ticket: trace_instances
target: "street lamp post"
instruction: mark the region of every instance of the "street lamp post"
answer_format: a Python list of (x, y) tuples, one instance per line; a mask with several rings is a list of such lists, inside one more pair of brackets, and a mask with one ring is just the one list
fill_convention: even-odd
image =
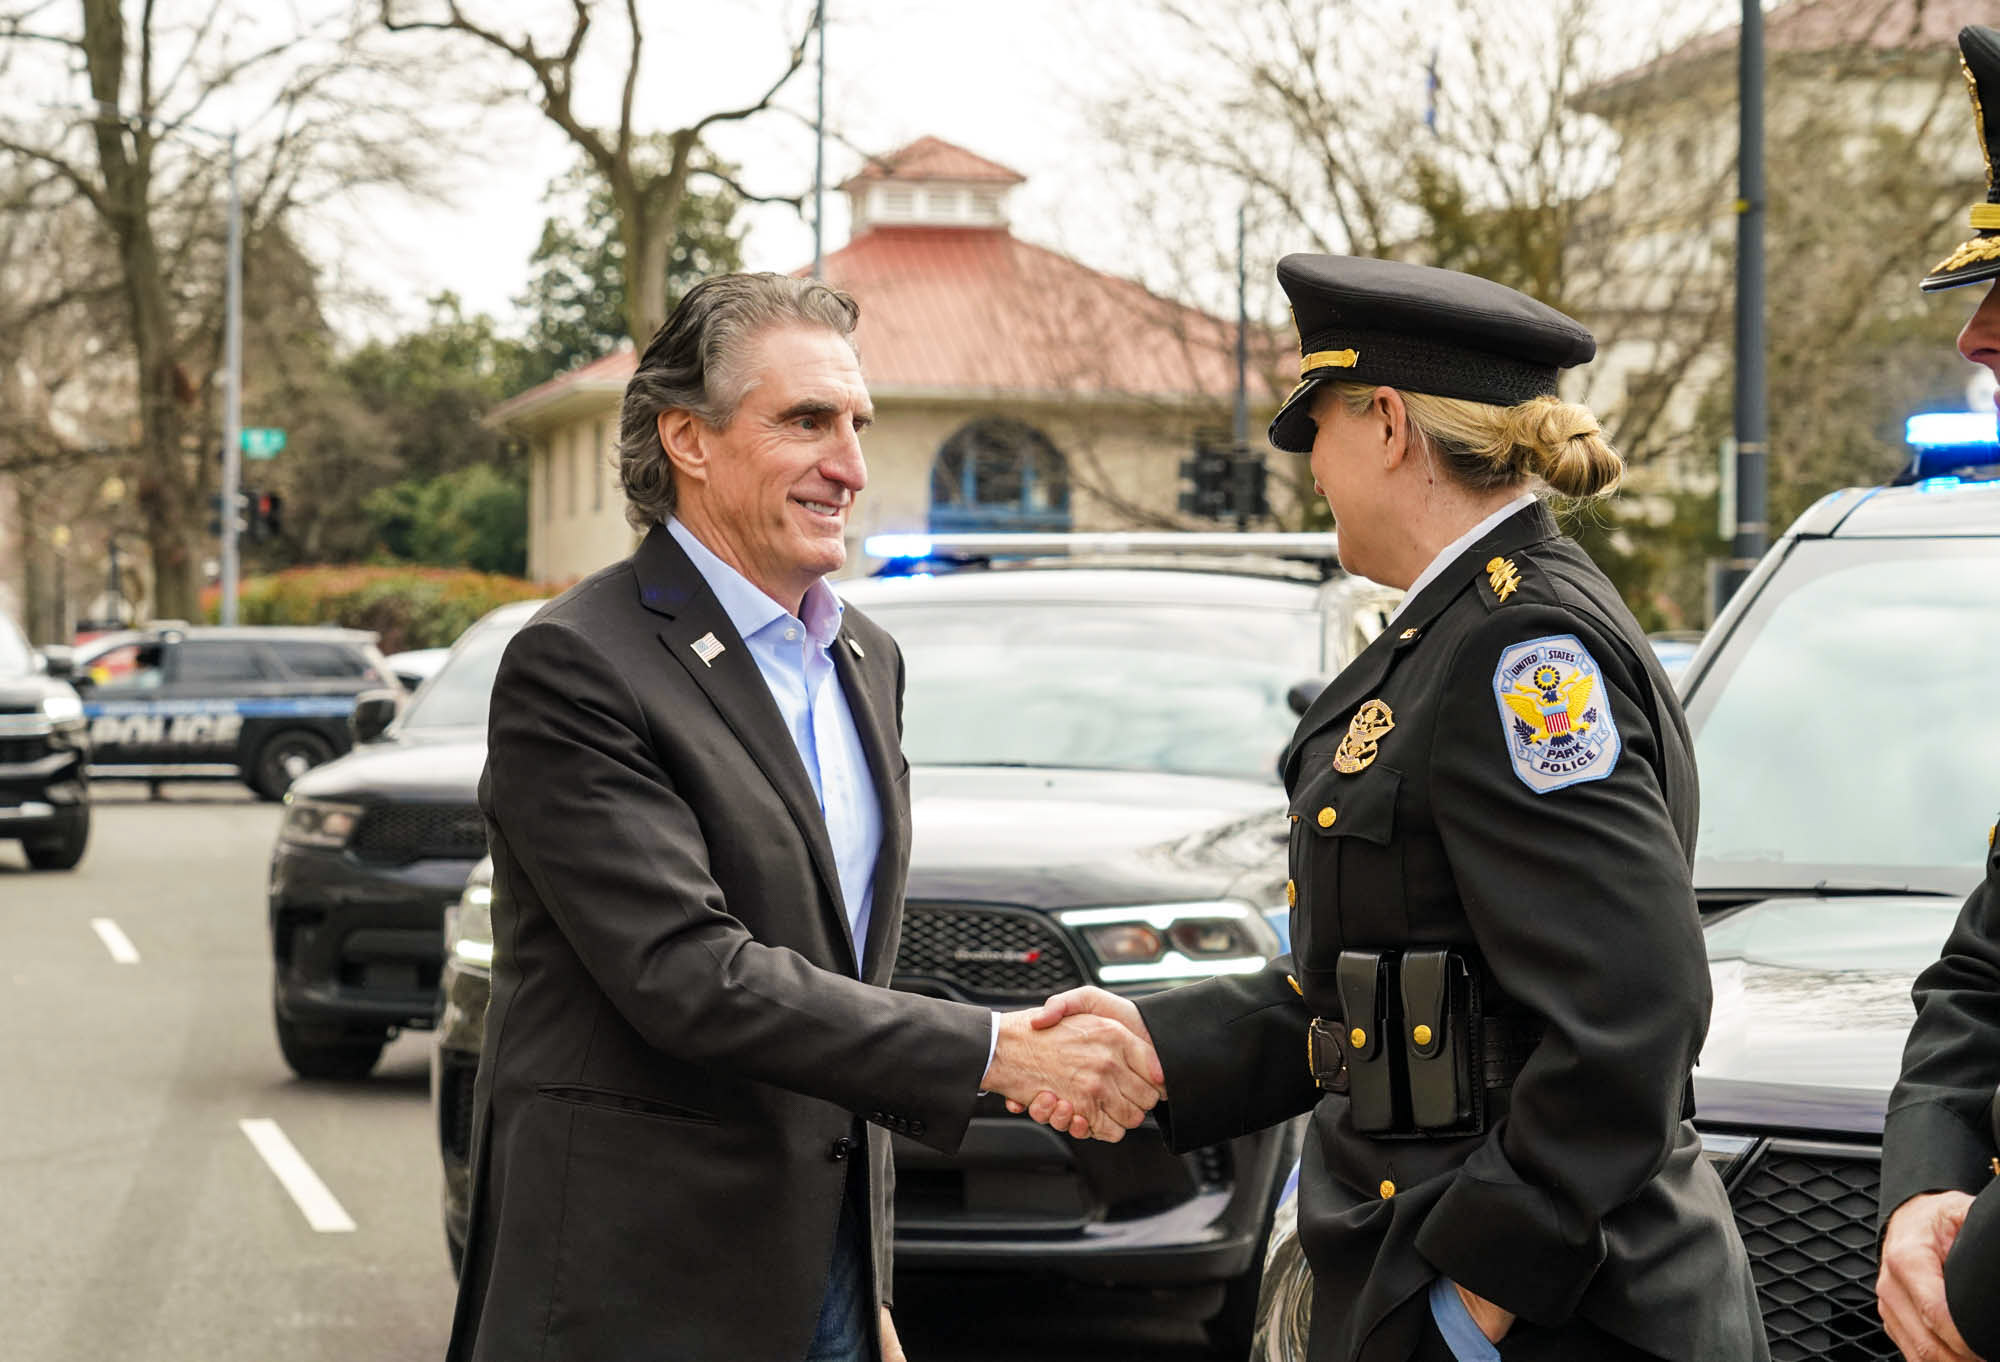
[(233, 627), (238, 621), (238, 581), (239, 577), (237, 505), (241, 479), (241, 285), (242, 267), (241, 214), (236, 133), (227, 134), (229, 206), (227, 236), (225, 347), (225, 389), (220, 528), (220, 624)]

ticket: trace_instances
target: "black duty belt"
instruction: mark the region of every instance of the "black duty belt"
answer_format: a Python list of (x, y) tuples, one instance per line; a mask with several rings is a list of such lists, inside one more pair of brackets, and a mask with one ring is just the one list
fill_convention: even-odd
[(1504, 1111), (1513, 1083), (1543, 1037), (1540, 1020), (1515, 1013), (1488, 1015), (1478, 972), (1463, 953), (1446, 949), (1396, 952), (1346, 951), (1339, 956), (1335, 977), (1344, 1016), (1313, 1019), (1308, 1032), (1308, 1063), (1314, 1080), (1323, 1090), (1347, 1095), (1356, 1131), (1385, 1138), (1453, 1138), (1482, 1132)]

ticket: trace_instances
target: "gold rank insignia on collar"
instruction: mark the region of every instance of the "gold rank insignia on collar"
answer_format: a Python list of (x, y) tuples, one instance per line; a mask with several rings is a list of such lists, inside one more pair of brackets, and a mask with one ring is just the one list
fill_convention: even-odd
[(1382, 700), (1374, 699), (1365, 703), (1351, 720), (1348, 732), (1341, 742), (1333, 759), (1333, 765), (1339, 773), (1350, 774), (1364, 770), (1378, 756), (1378, 742), (1395, 727), (1392, 710)]
[(1519, 572), (1510, 558), (1495, 557), (1486, 564), (1490, 587), (1498, 600), (1503, 602), (1518, 589), (1520, 582)]

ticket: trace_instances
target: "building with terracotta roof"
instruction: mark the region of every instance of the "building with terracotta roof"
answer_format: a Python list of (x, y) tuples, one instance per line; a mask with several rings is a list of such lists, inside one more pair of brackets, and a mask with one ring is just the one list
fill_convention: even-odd
[[(840, 186), (852, 203), (853, 236), (824, 260), (824, 276), (859, 302), (858, 349), (878, 419), (864, 441), (870, 480), (850, 520), (850, 564), (860, 565), (860, 540), (873, 533), (982, 528), (1094, 530), (1178, 524), (1179, 461), (1190, 453), (1198, 431), (1227, 427), (1235, 387), (1235, 325), (1016, 237), (1009, 228), (1009, 196), (1021, 175), (954, 145), (929, 137), (870, 163)], [(626, 348), (503, 402), (488, 419), (531, 443), (529, 575), (562, 581), (622, 557), (634, 543), (615, 469), (617, 408), (636, 360)], [(1250, 398), (1257, 430), (1275, 407), (1271, 374), (1290, 338), (1259, 332), (1250, 367)]]

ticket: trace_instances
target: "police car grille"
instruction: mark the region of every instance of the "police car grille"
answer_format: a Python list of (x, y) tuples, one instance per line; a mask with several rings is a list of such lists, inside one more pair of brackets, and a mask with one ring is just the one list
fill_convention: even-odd
[(39, 760), (50, 752), (49, 741), (44, 735), (23, 737), (0, 737), (0, 765), (28, 763)]
[(486, 854), (485, 828), (479, 809), (475, 804), (407, 804), (378, 806), (366, 812), (349, 846), (360, 859), (384, 863), (398, 863), (427, 858), (476, 859)]
[(1731, 1195), (1737, 1224), (1749, 1254), (1773, 1361), (1886, 1362), (1899, 1356), (1881, 1326), (1874, 1297), (1877, 1266), (1875, 1219), (1880, 1176), (1878, 1156), (1865, 1152), (1777, 1143), (1739, 1180)]
[(912, 904), (906, 908), (896, 966), (898, 986), (921, 986), (924, 981), (942, 985), (970, 997), (999, 1000), (1044, 999), (1051, 993), (1080, 985), (1086, 981), (1076, 959), (1060, 932), (1044, 915), (1030, 910)]

